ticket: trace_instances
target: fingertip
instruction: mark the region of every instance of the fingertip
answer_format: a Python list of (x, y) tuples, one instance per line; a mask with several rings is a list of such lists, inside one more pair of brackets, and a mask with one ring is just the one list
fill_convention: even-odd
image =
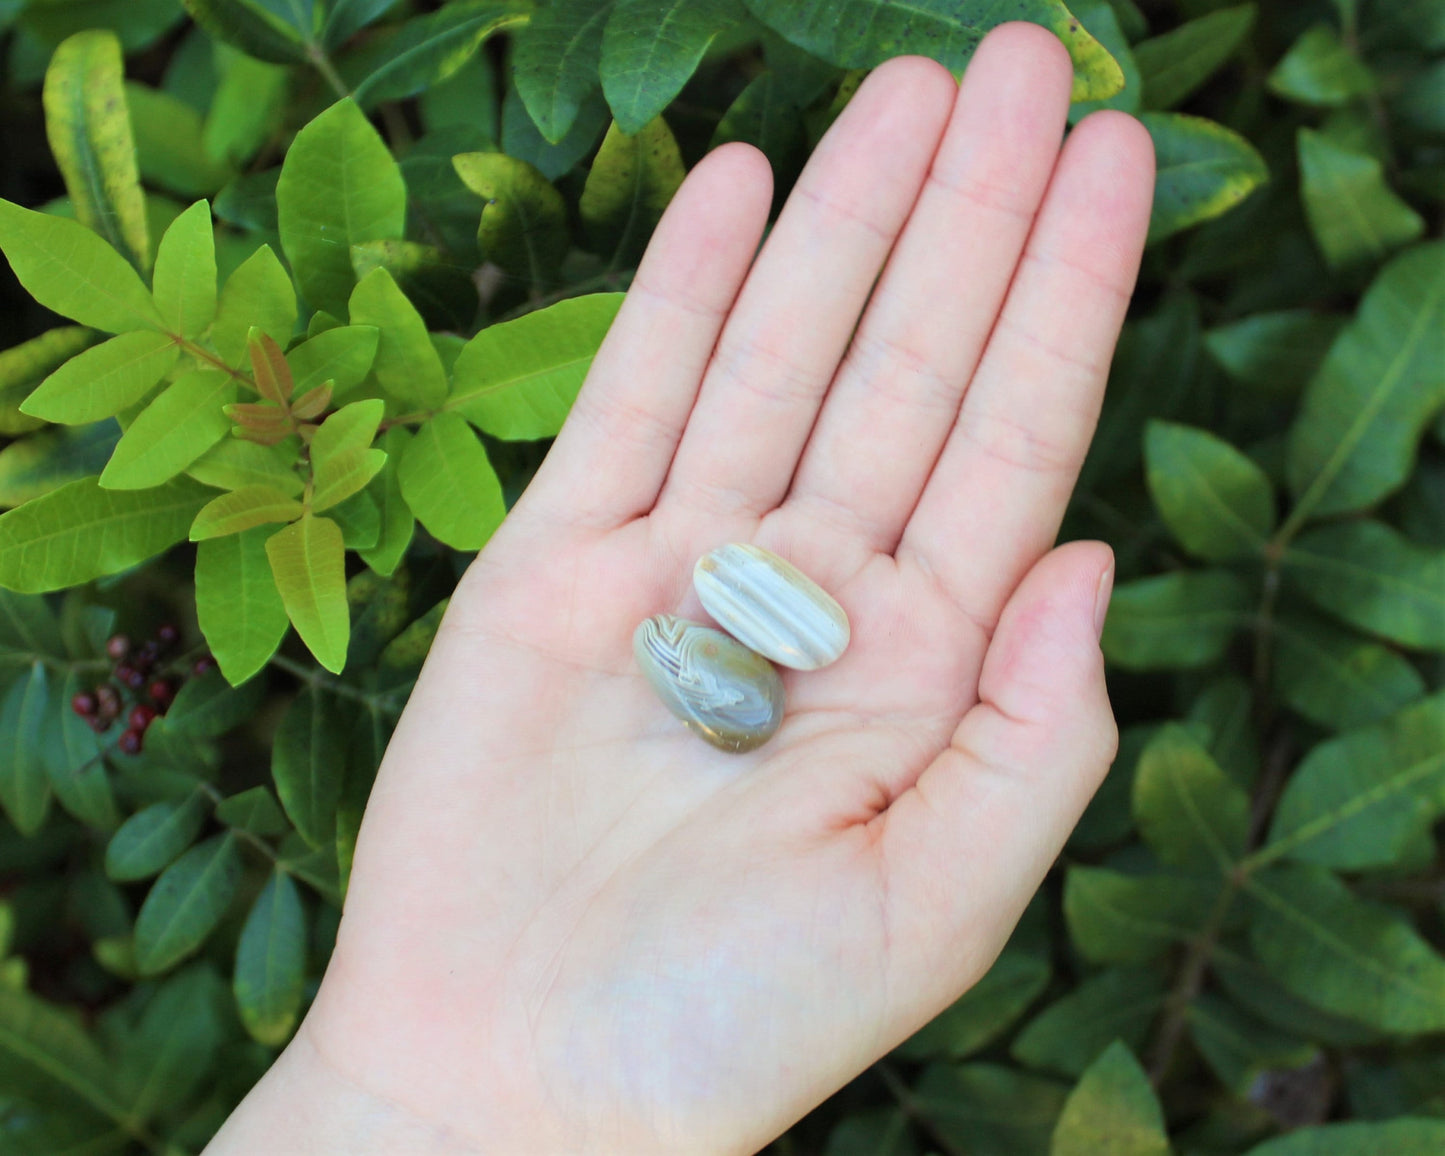
[(974, 60), (998, 54), (1006, 56), (1014, 66), (1027, 69), (1037, 80), (1063, 84), (1066, 92), (1073, 86), (1073, 63), (1065, 46), (1058, 36), (1041, 25), (1025, 21), (1009, 21), (995, 27), (984, 37), (974, 55)]

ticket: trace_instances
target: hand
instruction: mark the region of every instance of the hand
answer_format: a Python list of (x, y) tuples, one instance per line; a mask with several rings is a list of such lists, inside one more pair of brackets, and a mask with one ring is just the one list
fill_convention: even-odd
[[(335, 956), (298, 1038), (218, 1138), (212, 1151), (744, 1153), (756, 1149), (941, 1010), (988, 968), (1108, 766), (1117, 743), (1096, 640), (1113, 574), (1109, 549), (1095, 542), (1050, 549), (1094, 426), (1108, 364), (1135, 277), (1151, 200), (1150, 138), (1132, 118), (1105, 112), (1086, 119), (1060, 151), (1073, 72), (1060, 42), (1034, 25), (1008, 25), (984, 41), (960, 90), (940, 65), (905, 57), (876, 69), (818, 148), (757, 259), (771, 194), (767, 162), (746, 145), (720, 147), (694, 170), (668, 210), (563, 433), (522, 501), (464, 578), (381, 769), (362, 830)], [(791, 559), (839, 599), (853, 622), (853, 645), (833, 668), (785, 677), (789, 710), (778, 736), (749, 756), (720, 754), (683, 728), (653, 696), (631, 656), (633, 627), (657, 611), (702, 617), (689, 583), (698, 556), (731, 540), (754, 541)]]

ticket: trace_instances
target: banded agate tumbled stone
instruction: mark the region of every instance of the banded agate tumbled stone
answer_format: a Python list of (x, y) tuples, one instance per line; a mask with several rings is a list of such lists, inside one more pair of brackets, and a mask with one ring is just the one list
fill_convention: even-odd
[(813, 670), (829, 665), (840, 657), (850, 641), (850, 623), (840, 604), (793, 565), (773, 553), (750, 544), (734, 543), (717, 548), (699, 560), (694, 571), (694, 586), (705, 609), (720, 626), (748, 648), (781, 665), (800, 670)]
[(768, 661), (718, 630), (663, 613), (644, 620), (633, 634), (633, 650), (642, 671), (664, 704), (693, 731), (721, 750), (737, 753), (749, 751), (765, 743), (777, 730), (784, 714), (784, 692), (779, 674)]

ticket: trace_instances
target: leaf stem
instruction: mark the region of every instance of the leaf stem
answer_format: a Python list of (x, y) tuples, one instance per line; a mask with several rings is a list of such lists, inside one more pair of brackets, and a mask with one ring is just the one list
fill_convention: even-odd
[(402, 706), (395, 701), (400, 691), (393, 691), (381, 693), (369, 692), (338, 679), (316, 668), (312, 668), (280, 654), (273, 654), (267, 663), (314, 688), (336, 696), (358, 702), (378, 712), (395, 716), (401, 713)]
[(894, 1072), (888, 1064), (881, 1062), (875, 1065), (874, 1069), (892, 1094), (900, 1109), (909, 1119), (919, 1124), (948, 1156), (968, 1156), (965, 1152), (936, 1130), (926, 1116), (918, 1110), (914, 1095), (903, 1079)]
[(335, 68), (329, 56), (321, 46), (313, 43), (308, 46), (308, 58), (339, 99), (345, 100), (351, 98), (351, 92)]

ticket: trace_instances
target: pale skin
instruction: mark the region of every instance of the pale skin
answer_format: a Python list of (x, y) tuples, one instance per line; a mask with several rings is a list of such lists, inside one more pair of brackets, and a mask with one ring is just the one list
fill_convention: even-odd
[[(1051, 548), (1096, 421), (1107, 368), (1137, 272), (1153, 190), (1151, 141), (1137, 121), (1108, 111), (1086, 118), (1062, 147), (1072, 70), (1061, 44), (1043, 29), (1015, 23), (988, 36), (960, 86), (936, 63), (904, 57), (877, 68), (820, 145), (760, 253), (772, 188), (766, 160), (742, 144), (715, 149), (691, 174), (665, 216), (569, 420), (526, 495), (465, 576), (381, 768), (363, 825), (336, 950), (316, 1000), (294, 1040), (206, 1152), (235, 1153), (752, 1153), (934, 1016), (987, 970), (1109, 765), (1117, 744), (1097, 639), (1112, 580), (1112, 554), (1099, 542)], [(852, 619), (853, 644), (834, 667), (785, 676), (789, 714), (772, 742), (742, 757), (714, 751), (664, 711), (634, 664), (629, 639), (639, 620), (662, 611), (704, 618), (689, 585), (695, 559), (726, 541), (752, 541), (788, 557), (838, 598)]]

